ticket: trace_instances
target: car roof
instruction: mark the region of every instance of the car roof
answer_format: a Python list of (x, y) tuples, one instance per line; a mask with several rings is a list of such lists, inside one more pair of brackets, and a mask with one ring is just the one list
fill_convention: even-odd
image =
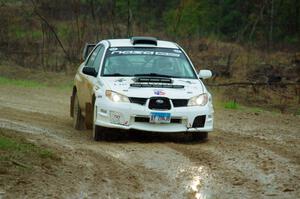
[(145, 44), (136, 44), (134, 45), (131, 41), (131, 39), (107, 39), (109, 40), (105, 40), (110, 44), (110, 47), (153, 47), (164, 48), (168, 48), (179, 49), (178, 45), (176, 43), (168, 41), (158, 40), (157, 41), (157, 45)]

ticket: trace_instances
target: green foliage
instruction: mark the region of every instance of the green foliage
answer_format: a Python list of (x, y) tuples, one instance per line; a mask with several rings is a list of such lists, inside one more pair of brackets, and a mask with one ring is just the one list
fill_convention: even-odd
[(0, 137), (0, 149), (3, 150), (19, 150), (20, 146), (14, 141), (8, 138), (4, 137)]
[(198, 31), (199, 29), (199, 22), (198, 24), (199, 15), (198, 10), (199, 4), (198, 2), (193, 0), (189, 0), (189, 1), (182, 2), (177, 9), (170, 9), (166, 14), (164, 18), (166, 22), (167, 26), (167, 31), (171, 34), (182, 37), (188, 35), (192, 35)]
[[(300, 6), (300, 1), (294, 0), (281, 1), (277, 0), (251, 2), (240, 0), (231, 0), (219, 1), (203, 0), (201, 1), (191, 0), (181, 1), (174, 7), (167, 10), (164, 18), (168, 33), (178, 36), (193, 35), (216, 35), (220, 38), (231, 39), (244, 38), (244, 40), (251, 40), (268, 41), (271, 39), (275, 41), (285, 41), (286, 36), (291, 39), (286, 40), (291, 43), (295, 43), (299, 42), (299, 36), (300, 16), (299, 12)], [(271, 25), (273, 29), (272, 38), (270, 38)], [(271, 2), (273, 2), (273, 12), (271, 12), (272, 6)]]
[[(78, 61), (81, 54), (80, 48), (87, 42), (95, 42), (105, 38), (117, 38), (138, 35), (156, 36), (163, 39), (173, 39), (180, 43), (184, 43), (186, 39), (213, 38), (217, 40), (234, 41), (254, 44), (259, 47), (283, 47), (292, 45), (299, 49), (300, 35), (300, 0), (273, 0), (255, 1), (233, 0), (170, 0), (166, 1), (142, 0), (80, 0), (76, 1), (60, 0), (48, 0), (34, 1), (37, 13), (35, 12), (31, 1), (8, 0), (3, 2), (4, 6), (0, 7), (0, 22), (1, 26), (0, 37), (1, 56), (24, 66), (32, 66), (33, 62), (35, 66), (44, 66), (65, 65), (66, 61)], [(52, 29), (58, 34), (58, 39), (53, 34)], [(12, 56), (12, 51), (17, 53)], [(65, 50), (61, 49), (62, 44)], [(42, 16), (42, 20), (38, 13)], [(59, 39), (61, 44), (57, 40)]]
[[(299, 43), (300, 10), (300, 1), (296, 0), (274, 0), (260, 1), (226, 0), (221, 1), (213, 0), (181, 0), (159, 1), (135, 0), (117, 0), (113, 1), (105, 0), (83, 0), (75, 1), (70, 4), (67, 0), (57, 1), (43, 0), (36, 3), (40, 12), (58, 30), (58, 35), (66, 39), (74, 33), (75, 21), (75, 16), (79, 14), (78, 18), (86, 24), (83, 25), (100, 27), (100, 23), (105, 23), (110, 25), (117, 24), (126, 28), (129, 18), (135, 24), (144, 32), (148, 32), (152, 30), (164, 32), (174, 36), (185, 37), (190, 36), (217, 35), (221, 38), (229, 39), (244, 38), (244, 40), (251, 40), (268, 41), (270, 40), (294, 43)], [(28, 5), (29, 10), (19, 12), (20, 16), (16, 15), (15, 18), (16, 23), (9, 24), (9, 28), (13, 37), (21, 39), (31, 35), (33, 39), (41, 37), (41, 29), (36, 22), (33, 28), (27, 23), (35, 17), (30, 10), (31, 2), (22, 2)], [(15, 4), (16, 8), (22, 1), (14, 0), (10, 0), (6, 3)], [(122, 37), (126, 35), (126, 30), (119, 30)], [(98, 21), (89, 20), (89, 17), (97, 18)], [(271, 25), (273, 28), (272, 38), (270, 38)]]
[(239, 109), (239, 107), (240, 107), (238, 103), (234, 101), (228, 101), (230, 102), (226, 102), (224, 105), (224, 108), (229, 109)]
[(8, 85), (20, 87), (27, 88), (39, 88), (48, 87), (52, 87), (65, 92), (65, 91), (69, 91), (71, 90), (73, 86), (73, 82), (72, 81), (58, 82), (52, 83), (51, 80), (47, 83), (41, 83), (37, 81), (32, 80), (16, 79), (12, 79), (0, 76), (0, 86), (3, 85)]

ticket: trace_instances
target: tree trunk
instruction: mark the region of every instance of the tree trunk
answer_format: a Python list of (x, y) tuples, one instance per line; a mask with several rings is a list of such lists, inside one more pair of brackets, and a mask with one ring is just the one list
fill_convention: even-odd
[(127, 37), (133, 36), (132, 35), (132, 13), (131, 9), (130, 0), (127, 0)]
[(270, 17), (270, 25), (269, 40), (269, 50), (271, 50), (273, 46), (273, 31), (274, 15), (274, 0), (271, 0), (271, 4)]

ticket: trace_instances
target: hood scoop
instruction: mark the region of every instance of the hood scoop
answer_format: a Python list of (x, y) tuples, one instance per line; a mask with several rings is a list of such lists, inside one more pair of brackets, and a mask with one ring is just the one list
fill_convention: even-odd
[(140, 77), (133, 79), (134, 83), (130, 84), (131, 87), (139, 87), (156, 88), (171, 88), (180, 89), (185, 87), (182, 85), (173, 85), (173, 80), (170, 78), (152, 77)]

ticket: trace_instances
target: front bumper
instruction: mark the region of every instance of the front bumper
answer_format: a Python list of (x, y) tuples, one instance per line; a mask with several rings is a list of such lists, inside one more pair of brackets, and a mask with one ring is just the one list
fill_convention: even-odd
[[(206, 106), (200, 107), (201, 106), (185, 107), (172, 107), (171, 110), (165, 111), (158, 111), (149, 109), (147, 104), (145, 105), (141, 105), (133, 103), (115, 103), (105, 98), (97, 98), (95, 103), (95, 107), (94, 120), (95, 125), (112, 128), (124, 129), (126, 130), (133, 129), (145, 131), (158, 132), (208, 132), (213, 130), (213, 108), (210, 102)], [(171, 123), (163, 124), (150, 123), (146, 119), (150, 117), (150, 112), (167, 112), (171, 114)], [(205, 121), (201, 127), (194, 125), (194, 121), (197, 116), (201, 116), (205, 117)], [(135, 118), (145, 118), (142, 120), (138, 120)]]

